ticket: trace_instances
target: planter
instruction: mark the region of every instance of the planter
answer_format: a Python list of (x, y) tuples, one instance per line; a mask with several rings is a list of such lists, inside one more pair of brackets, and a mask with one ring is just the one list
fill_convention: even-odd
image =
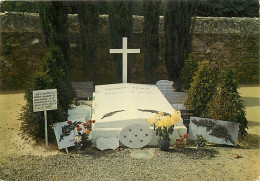
[(181, 149), (185, 148), (185, 140), (180, 139), (176, 139), (176, 147), (177, 149)]
[(160, 141), (158, 145), (160, 150), (163, 151), (168, 151), (169, 150), (170, 142), (169, 143), (168, 139), (164, 138), (161, 140)]

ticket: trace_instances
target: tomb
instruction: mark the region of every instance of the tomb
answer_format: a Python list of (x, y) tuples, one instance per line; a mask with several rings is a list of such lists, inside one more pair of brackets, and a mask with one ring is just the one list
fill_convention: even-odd
[[(140, 84), (126, 83), (118, 83), (120, 84), (100, 85), (95, 86), (95, 91), (93, 95), (92, 117), (96, 122), (93, 124), (91, 136), (95, 147), (96, 140), (101, 137), (119, 137), (119, 134), (122, 129), (131, 124), (137, 123), (149, 127), (153, 132), (153, 127), (149, 124), (147, 120), (152, 117), (157, 113), (162, 112), (173, 114), (175, 110), (155, 85)], [(174, 128), (173, 136), (171, 134), (171, 145), (173, 145), (176, 138), (179, 138), (178, 130), (179, 128), (181, 136), (187, 132), (187, 128), (183, 124), (182, 119)], [(154, 135), (148, 145), (153, 146), (157, 146), (158, 144), (157, 138), (154, 133)]]

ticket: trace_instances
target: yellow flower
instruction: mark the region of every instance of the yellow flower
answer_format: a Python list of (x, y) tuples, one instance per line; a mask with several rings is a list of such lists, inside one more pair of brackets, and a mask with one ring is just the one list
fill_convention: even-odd
[(161, 116), (164, 116), (164, 113), (163, 112), (159, 112), (160, 117)]
[(153, 118), (149, 118), (148, 121), (152, 126), (155, 122), (155, 119)]
[(157, 127), (163, 127), (162, 121), (157, 121), (156, 124)]

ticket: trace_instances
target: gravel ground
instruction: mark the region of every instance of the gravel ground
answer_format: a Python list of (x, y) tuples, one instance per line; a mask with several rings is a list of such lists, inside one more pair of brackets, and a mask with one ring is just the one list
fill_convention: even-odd
[[(4, 180), (165, 180), (228, 180), (257, 180), (258, 172), (247, 172), (253, 169), (252, 161), (259, 162), (259, 155), (257, 160), (249, 154), (247, 149), (236, 149), (227, 147), (198, 149), (192, 147), (179, 150), (173, 148), (168, 152), (162, 152), (155, 148), (146, 148), (142, 150), (138, 149), (123, 149), (103, 151), (98, 151), (93, 149), (84, 154), (78, 154), (74, 153), (68, 154), (60, 154), (52, 156), (43, 157), (37, 156), (9, 156), (4, 161), (0, 161), (0, 178)], [(243, 157), (238, 159), (234, 158), (234, 153), (238, 153)], [(244, 164), (245, 158), (250, 162), (251, 168)], [(258, 148), (253, 151), (258, 152)], [(256, 171), (260, 169), (256, 167)]]

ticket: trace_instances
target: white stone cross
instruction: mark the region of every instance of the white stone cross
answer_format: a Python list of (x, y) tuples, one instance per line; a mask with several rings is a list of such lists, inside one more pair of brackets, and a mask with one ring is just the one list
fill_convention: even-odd
[(123, 58), (122, 69), (122, 81), (123, 83), (127, 83), (127, 54), (130, 53), (140, 53), (140, 49), (127, 49), (127, 37), (123, 37), (122, 43), (123, 45), (123, 49), (110, 49), (110, 52), (108, 53), (122, 53)]

